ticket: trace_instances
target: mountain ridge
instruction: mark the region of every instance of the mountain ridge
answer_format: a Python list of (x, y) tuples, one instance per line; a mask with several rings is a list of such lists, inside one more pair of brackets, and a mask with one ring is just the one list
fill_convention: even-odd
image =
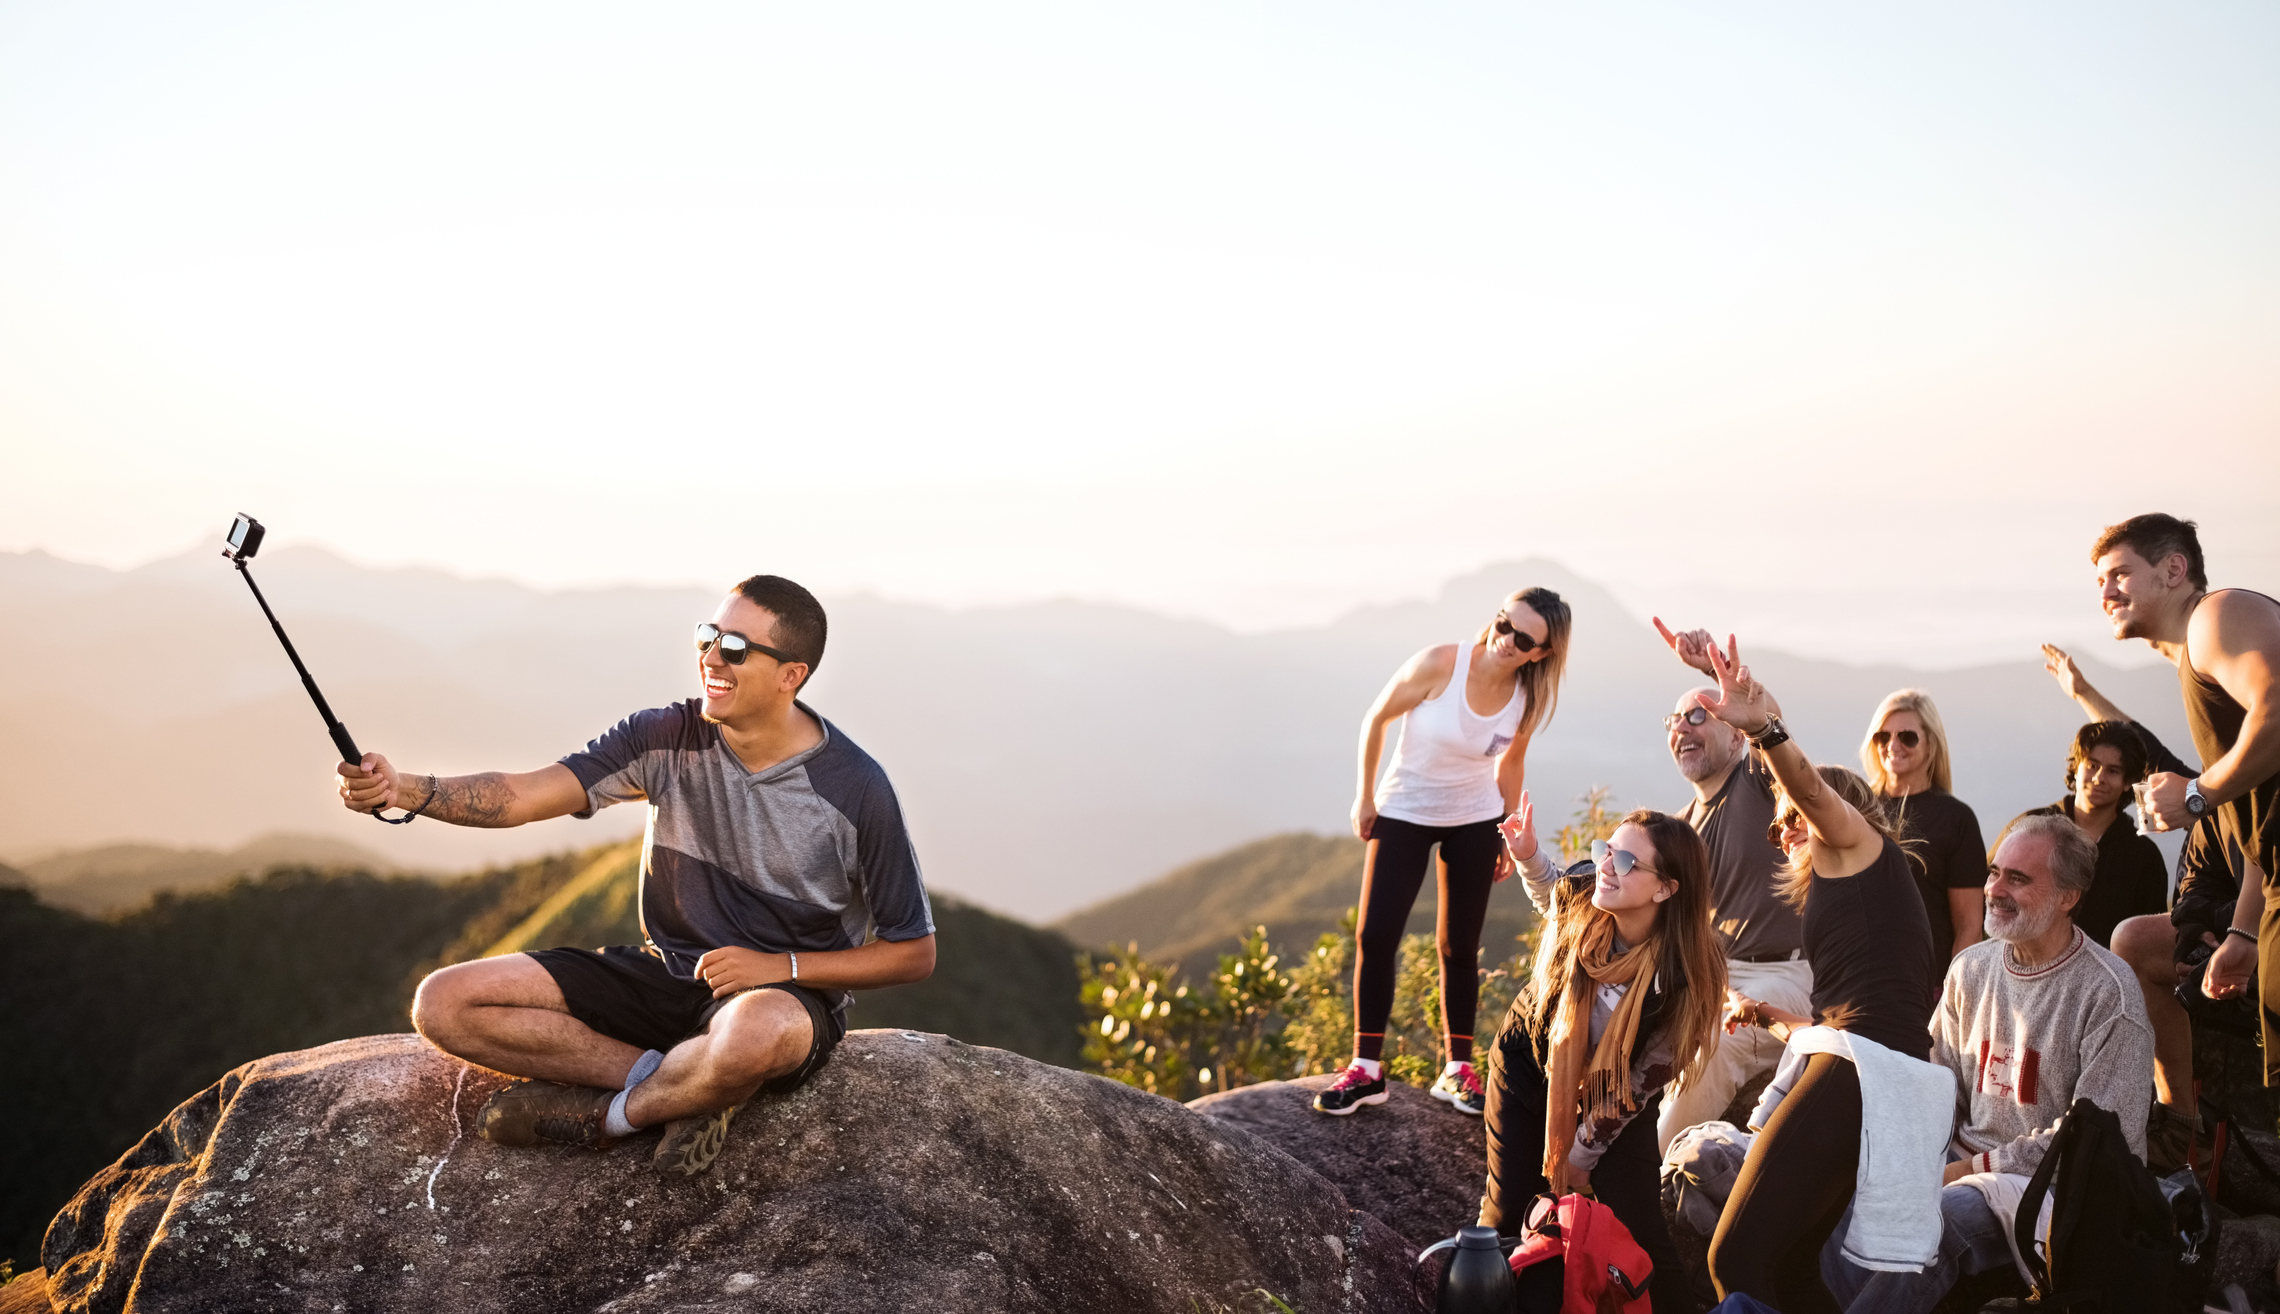
[[(1511, 587), (1538, 582), (1568, 595), (1578, 620), (1567, 687), (1527, 766), (1537, 802), (1558, 811), (1591, 786), (1608, 785), (1622, 805), (1677, 806), (1689, 792), (1668, 761), (1659, 720), (1680, 691), (1699, 682), (1606, 590), (1556, 562), (1500, 563), (1449, 581), (1434, 599), (1360, 608), (1326, 625), (1256, 634), (1099, 603), (1059, 602), (958, 610), (858, 595), (826, 596), (833, 638), (808, 700), (893, 778), (932, 886), (1043, 923), (1264, 834), (1341, 830), (1352, 796), (1355, 727), (1387, 675), (1416, 649), (1475, 633)], [(224, 850), (261, 831), (285, 829), (357, 842), (397, 869), (457, 869), (622, 839), (640, 827), (638, 807), (509, 831), (471, 831), (423, 823), (385, 830), (338, 809), (323, 729), (240, 582), (203, 552), (116, 572), (0, 553), (0, 793), (0, 854), (152, 836)], [(262, 585), (359, 745), (420, 771), (524, 770), (557, 760), (632, 711), (688, 697), (693, 681), (688, 630), (718, 602), (708, 590), (621, 588), (543, 592), (505, 581), (465, 581), (431, 569), (365, 570), (311, 548), (281, 548), (260, 562)], [(1934, 671), (1809, 660), (1750, 645), (1743, 653), (1782, 698), (1795, 734), (1817, 760), (1853, 764), (1867, 716), (1884, 693), (1908, 685), (1932, 691), (1956, 741), (1957, 791), (1989, 825), (2055, 796), (2077, 714), (2026, 652), (2017, 663)], [(2185, 742), (2173, 675), (2166, 668), (2117, 670), (2080, 654), (2099, 686), (2180, 748)], [(122, 744), (161, 747), (224, 786), (183, 792), (121, 788)], [(123, 613), (171, 636), (163, 663), (77, 640)], [(1675, 615), (1673, 624), (1715, 624), (1718, 617)]]

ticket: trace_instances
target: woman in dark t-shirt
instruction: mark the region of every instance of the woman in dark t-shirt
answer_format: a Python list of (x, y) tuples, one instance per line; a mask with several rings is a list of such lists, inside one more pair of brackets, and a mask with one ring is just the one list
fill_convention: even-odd
[(1951, 752), (1940, 715), (1928, 693), (1905, 688), (1885, 697), (1872, 718), (1859, 752), (1868, 782), (1883, 802), (1898, 836), (1913, 861), (1913, 876), (1930, 926), (1932, 943), (1928, 961), (1927, 1015), (1936, 1002), (1951, 957), (1984, 937), (1982, 888), (1987, 875), (1987, 847), (1974, 811), (1952, 794)]
[[(1810, 1021), (1847, 1030), (1855, 1049), (1871, 1043), (1921, 1062), (1929, 1052), (1926, 964), (1932, 936), (1904, 854), (1867, 782), (1840, 768), (1816, 768), (1790, 737), (1770, 696), (1739, 661), (1738, 643), (1722, 652), (1681, 639), (1680, 657), (1711, 669), (1719, 681), (1718, 696), (1694, 695), (1707, 712), (1747, 735), (1780, 784), (1774, 836), (1789, 858), (1781, 893), (1803, 912), (1806, 954), (1813, 968), (1812, 1020), (1730, 993), (1727, 1026), (1762, 1025), (1783, 1040)], [(1711, 1243), (1708, 1263), (1720, 1299), (1739, 1291), (1790, 1314), (1838, 1309), (1819, 1275), (1819, 1253), (1851, 1202), (1858, 1172), (1864, 1110), (1860, 1072), (1844, 1053), (1813, 1053), (1749, 1151)]]

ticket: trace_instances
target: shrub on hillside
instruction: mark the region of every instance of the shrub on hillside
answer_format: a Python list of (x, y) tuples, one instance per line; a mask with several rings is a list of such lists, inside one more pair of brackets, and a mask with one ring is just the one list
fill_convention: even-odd
[[(1310, 953), (1286, 969), (1269, 945), (1267, 927), (1259, 926), (1201, 982), (1183, 981), (1179, 963), (1150, 963), (1133, 944), (1106, 958), (1079, 957), (1080, 997), (1088, 1018), (1083, 1061), (1103, 1075), (1176, 1100), (1267, 1080), (1335, 1072), (1351, 1055), (1354, 1029), (1351, 989), (1358, 909), (1349, 907), (1336, 932), (1321, 934)], [(1383, 1053), (1389, 1075), (1414, 1085), (1430, 1085), (1442, 1064), (1440, 961), (1434, 936), (1405, 936), (1399, 948), (1395, 996)], [(1518, 952), (1495, 966), (1481, 968), (1476, 1030), (1484, 1041), (1498, 1026), (1530, 974), (1538, 930), (1533, 926), (1518, 937)], [(1587, 856), (1592, 842), (1610, 837), (1619, 819), (1608, 790), (1600, 786), (1584, 795), (1571, 819), (1550, 837), (1564, 864)]]

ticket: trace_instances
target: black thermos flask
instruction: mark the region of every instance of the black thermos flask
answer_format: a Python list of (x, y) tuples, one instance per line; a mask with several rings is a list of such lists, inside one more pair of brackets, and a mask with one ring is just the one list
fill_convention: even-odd
[(1435, 1314), (1514, 1314), (1517, 1307), (1517, 1289), (1496, 1229), (1483, 1226), (1460, 1227), (1454, 1248), (1439, 1279)]

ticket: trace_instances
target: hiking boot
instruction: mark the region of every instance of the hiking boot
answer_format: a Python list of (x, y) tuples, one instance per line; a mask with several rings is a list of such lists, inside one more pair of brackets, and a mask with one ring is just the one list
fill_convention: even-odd
[(1364, 1105), (1382, 1104), (1388, 1101), (1387, 1082), (1381, 1066), (1379, 1076), (1373, 1077), (1358, 1062), (1345, 1069), (1331, 1086), (1318, 1093), (1312, 1102), (1312, 1107), (1317, 1111), (1335, 1116), (1348, 1116)]
[(661, 1173), (693, 1176), (705, 1171), (725, 1148), (728, 1126), (739, 1106), (731, 1105), (709, 1113), (671, 1121), (666, 1126), (661, 1140), (653, 1155), (653, 1166)]
[(2213, 1141), (2207, 1129), (2188, 1121), (2183, 1114), (2157, 1101), (2150, 1106), (2146, 1136), (2146, 1165), (2157, 1178), (2167, 1176), (2188, 1165), (2193, 1150), (2198, 1149), (2200, 1162), (2206, 1164), (2213, 1150)]
[(604, 1121), (616, 1091), (542, 1081), (527, 1081), (508, 1086), (490, 1097), (477, 1116), (476, 1130), (481, 1137), (499, 1145), (525, 1147), (543, 1143), (605, 1148), (615, 1141), (604, 1134)]
[(1482, 1116), (1485, 1112), (1485, 1091), (1473, 1065), (1467, 1062), (1456, 1065), (1455, 1071), (1445, 1070), (1428, 1092), (1432, 1097), (1450, 1104), (1459, 1111), (1475, 1116)]

